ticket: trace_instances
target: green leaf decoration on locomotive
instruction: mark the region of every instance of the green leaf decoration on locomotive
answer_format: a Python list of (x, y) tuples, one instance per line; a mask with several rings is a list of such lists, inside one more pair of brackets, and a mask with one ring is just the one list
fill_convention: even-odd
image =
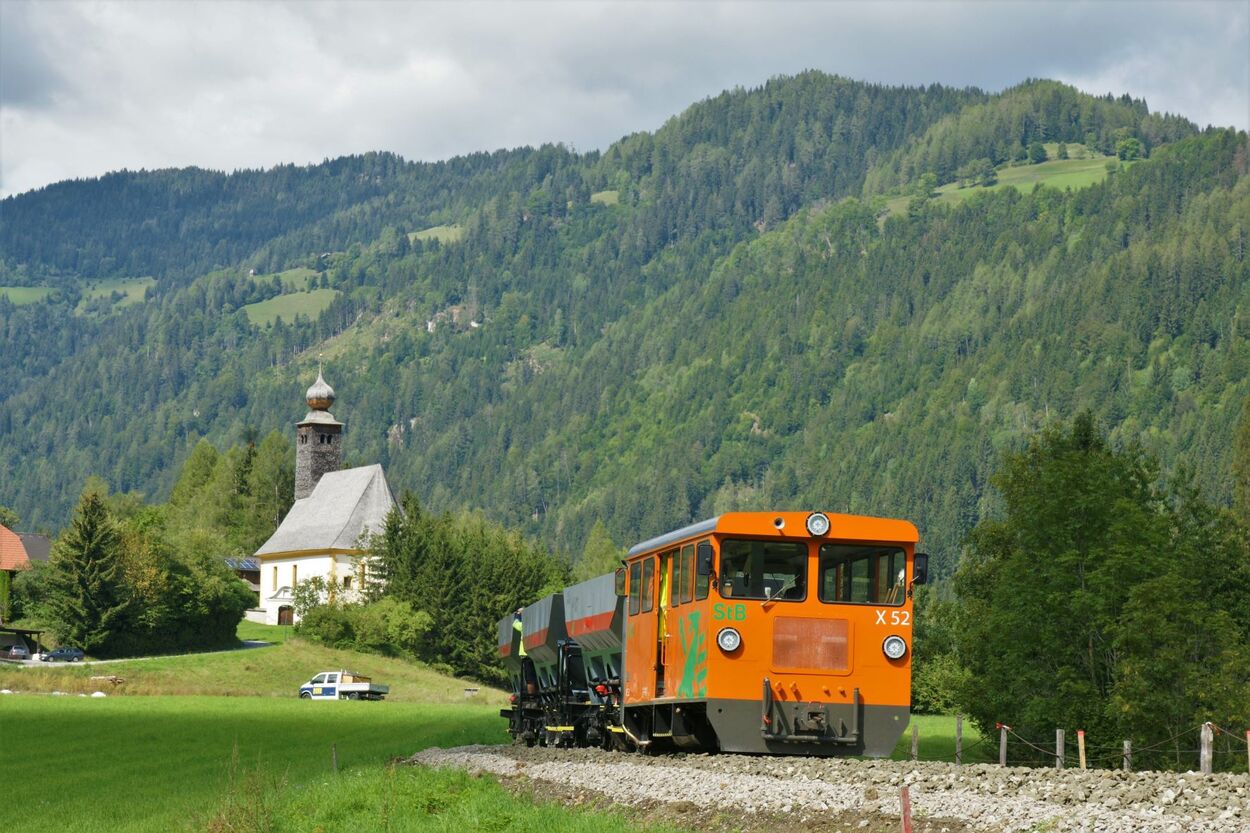
[(705, 637), (700, 628), (701, 611), (694, 611), (679, 621), (679, 634), (682, 641), (685, 661), (681, 682), (676, 693), (680, 697), (700, 698), (706, 696), (707, 656)]

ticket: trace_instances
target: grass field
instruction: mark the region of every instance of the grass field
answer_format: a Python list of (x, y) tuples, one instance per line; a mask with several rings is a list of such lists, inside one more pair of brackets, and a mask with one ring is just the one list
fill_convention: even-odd
[(140, 277), (138, 278), (125, 278), (103, 279), (86, 283), (83, 287), (83, 296), (76, 310), (77, 314), (83, 314), (89, 302), (98, 298), (111, 296), (115, 292), (124, 296), (112, 305), (116, 307), (124, 307), (144, 302), (146, 290), (157, 283), (153, 277)]
[(305, 292), (310, 290), (310, 282), (319, 276), (318, 272), (310, 268), (304, 267), (298, 267), (270, 275), (257, 276), (257, 280), (271, 281), (274, 276), (281, 281), (285, 291), (290, 292)]
[(23, 819), (13, 817), (17, 804), (5, 801), (6, 832), (205, 829), (208, 819), (225, 799), (230, 780), (248, 772), (294, 785), (324, 781), (331, 773), (331, 743), (336, 745), (340, 768), (348, 772), (381, 767), (392, 757), (411, 754), (425, 746), (504, 741), (503, 725), (494, 708), (401, 703), (313, 702), (290, 699), (203, 697), (87, 698), (10, 695), (0, 705), (0, 770), (32, 787)]
[(0, 294), (8, 297), (10, 302), (16, 306), (20, 306), (40, 301), (54, 291), (52, 287), (0, 286)]
[(249, 621), (245, 619), (240, 622), (236, 632), (237, 637), (242, 641), (265, 641), (277, 644), (284, 642), (292, 635), (292, 628), (288, 626), (280, 626), (268, 625)]
[[(0, 687), (22, 692), (52, 692), (90, 693), (100, 689), (116, 695), (210, 695), (241, 697), (294, 698), (300, 685), (319, 671), (347, 668), (390, 686), (389, 702), (464, 704), (487, 704), (499, 706), (505, 694), (475, 682), (460, 681), (413, 662), (323, 647), (299, 639), (272, 647), (95, 664), (50, 664), (33, 667), (0, 667)], [(118, 676), (126, 681), (118, 686), (89, 678), (99, 675)], [(479, 693), (466, 700), (465, 687), (479, 688)]]
[(461, 225), (439, 225), (409, 234), (410, 241), (436, 239), (441, 243), (453, 243), (463, 239), (464, 229)]
[[(1101, 155), (1087, 155), (1082, 148), (1079, 152), (1082, 157), (1065, 160), (1052, 160), (1035, 165), (1020, 165), (998, 169), (998, 183), (988, 187), (960, 188), (957, 183), (949, 183), (937, 188), (935, 201), (943, 203), (956, 203), (985, 191), (1013, 187), (1022, 192), (1030, 191), (1038, 184), (1061, 189), (1080, 189), (1099, 182), (1107, 176), (1106, 163), (1115, 158)], [(889, 198), (886, 204), (889, 216), (905, 214), (911, 196)], [(1054, 147), (1048, 145), (1048, 151), (1053, 156), (1055, 152)]]
[[(911, 760), (911, 738), (912, 726), (918, 727), (918, 759), (926, 761), (945, 761), (953, 763), (955, 759), (955, 717), (946, 715), (912, 715), (907, 729), (891, 756), (892, 760)], [(997, 761), (997, 747), (992, 743), (986, 743), (975, 727), (966, 718), (963, 722), (963, 763), (973, 763)]]
[(592, 193), (590, 197), (590, 202), (594, 204), (615, 205), (619, 203), (619, 190), (606, 190)]
[(303, 315), (313, 320), (331, 304), (340, 291), (326, 288), (280, 295), (271, 299), (242, 307), (252, 324), (263, 326), (272, 324), (280, 317), (287, 322), (292, 322), (297, 315)]

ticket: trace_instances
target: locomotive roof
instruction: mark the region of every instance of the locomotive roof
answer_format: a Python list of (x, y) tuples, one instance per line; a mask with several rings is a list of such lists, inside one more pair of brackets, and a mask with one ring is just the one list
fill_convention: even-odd
[[(810, 512), (737, 512), (723, 514), (710, 519), (683, 527), (639, 543), (629, 550), (627, 558), (658, 549), (684, 540), (715, 531), (773, 535), (784, 534), (807, 538), (804, 522)], [(919, 535), (915, 526), (908, 521), (867, 516), (826, 513), (831, 523), (831, 531), (824, 537), (833, 540), (858, 540), (909, 543), (919, 542)], [(781, 534), (774, 525), (774, 519), (784, 519), (786, 532)]]

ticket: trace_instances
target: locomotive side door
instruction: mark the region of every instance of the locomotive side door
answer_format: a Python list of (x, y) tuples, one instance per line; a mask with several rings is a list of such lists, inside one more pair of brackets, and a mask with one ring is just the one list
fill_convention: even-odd
[(625, 667), (624, 698), (626, 705), (652, 700), (656, 695), (658, 621), (656, 556), (649, 555), (635, 560), (628, 565), (628, 574), (624, 660)]

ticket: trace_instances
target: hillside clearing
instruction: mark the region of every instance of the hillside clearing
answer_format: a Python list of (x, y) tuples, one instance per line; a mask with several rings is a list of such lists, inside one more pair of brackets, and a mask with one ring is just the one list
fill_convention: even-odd
[(456, 223), (452, 225), (442, 225), (431, 227), (420, 231), (408, 233), (410, 241), (435, 239), (442, 243), (452, 243), (460, 241), (464, 234), (464, 228)]
[(591, 194), (590, 199), (591, 204), (616, 205), (619, 203), (619, 190), (605, 190), (597, 192)]
[(285, 322), (291, 322), (298, 316), (304, 316), (310, 319), (315, 319), (341, 294), (336, 289), (317, 289), (312, 291), (290, 293), (242, 307), (252, 324), (266, 326), (275, 322), (279, 317)]
[(45, 298), (55, 290), (51, 287), (41, 286), (0, 286), (0, 296), (7, 296), (10, 302), (16, 306), (21, 306), (37, 302)]
[[(1080, 189), (1102, 181), (1108, 175), (1107, 162), (1116, 160), (1109, 156), (1090, 156), (1082, 153), (1081, 157), (1062, 160), (1055, 159), (1035, 165), (1017, 165), (997, 169), (998, 182), (991, 186), (977, 186), (961, 188), (957, 182), (948, 183), (936, 189), (935, 201), (941, 203), (958, 203), (976, 194), (1012, 187), (1022, 192), (1030, 191), (1039, 184), (1060, 189)], [(911, 196), (899, 196), (886, 201), (888, 216), (904, 215)]]

